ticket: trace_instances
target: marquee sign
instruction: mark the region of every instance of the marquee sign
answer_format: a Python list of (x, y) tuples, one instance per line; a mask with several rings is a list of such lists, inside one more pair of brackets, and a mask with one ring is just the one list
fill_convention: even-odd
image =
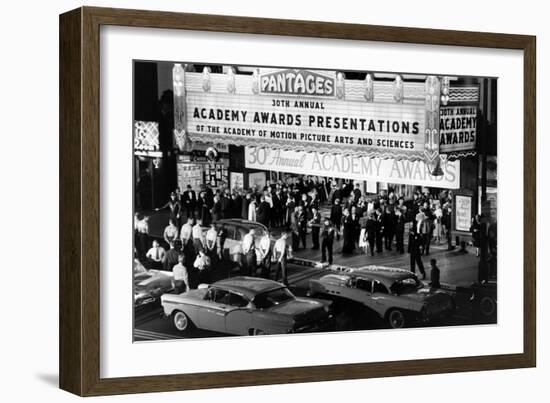
[(331, 99), (319, 101), (314, 99), (257, 97), (253, 95), (244, 95), (201, 93), (187, 92), (187, 127), (191, 140), (203, 140), (241, 145), (266, 146), (308, 151), (336, 151), (348, 154), (368, 154), (373, 156), (415, 159), (422, 159), (424, 151), (424, 108), (416, 105), (380, 104), (361, 102), (343, 102)]
[[(406, 82), (398, 74), (393, 82), (373, 80), (372, 74), (367, 74), (364, 80), (347, 80), (342, 73), (331, 71), (314, 71), (302, 69), (254, 69), (252, 74), (237, 74), (233, 68), (228, 68), (225, 74), (212, 73), (206, 66), (202, 73), (187, 72), (176, 63), (174, 70), (175, 127), (174, 136), (181, 151), (186, 151), (186, 140), (246, 146), (278, 148), (285, 150), (339, 153), (345, 155), (425, 161), (432, 170), (441, 163), (440, 154), (450, 151), (454, 152), (462, 146), (472, 147), (466, 140), (449, 149), (439, 147), (447, 138), (440, 134), (440, 97), (451, 103), (457, 100), (447, 77), (443, 79), (443, 91), (438, 76), (428, 76), (425, 82)], [(463, 97), (472, 98), (469, 91)]]
[(364, 156), (347, 155), (330, 153), (308, 152), (265, 148), (245, 147), (245, 166), (248, 168), (309, 175), (343, 178), (364, 181), (373, 181), (453, 189), (458, 189), (460, 185), (460, 161), (448, 161), (442, 167), (443, 175), (435, 176), (431, 174), (432, 170), (424, 161), (418, 161), (372, 158)]
[(477, 106), (452, 106), (448, 107), (442, 107), (440, 110), (439, 132), (440, 136), (440, 152), (445, 153), (463, 152), (470, 150), (475, 150), (477, 134)]

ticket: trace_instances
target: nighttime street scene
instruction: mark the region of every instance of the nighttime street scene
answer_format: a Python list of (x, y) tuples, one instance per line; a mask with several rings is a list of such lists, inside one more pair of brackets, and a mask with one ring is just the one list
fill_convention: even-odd
[(134, 336), (135, 342), (189, 338), (272, 335), (386, 329), (497, 324), (497, 292), (497, 78), (393, 72), (323, 70), (289, 66), (267, 67), (136, 60), (133, 65), (133, 126)]

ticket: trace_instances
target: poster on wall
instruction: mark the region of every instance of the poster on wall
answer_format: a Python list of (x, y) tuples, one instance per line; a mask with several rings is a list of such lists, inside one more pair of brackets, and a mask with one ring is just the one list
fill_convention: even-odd
[(461, 231), (468, 232), (470, 231), (472, 215), (472, 196), (462, 195), (455, 195), (455, 231)]
[(196, 191), (199, 190), (201, 185), (203, 181), (202, 169), (202, 165), (191, 162), (182, 161), (180, 160), (177, 164), (177, 178), (178, 186), (183, 192), (187, 187), (187, 185), (191, 185), (192, 189)]
[(265, 187), (266, 183), (266, 173), (264, 172), (257, 172), (255, 173), (250, 173), (249, 176), (249, 187), (253, 189), (258, 189), (262, 190)]
[(231, 190), (242, 190), (244, 187), (244, 174), (240, 172), (230, 172), (230, 186)]

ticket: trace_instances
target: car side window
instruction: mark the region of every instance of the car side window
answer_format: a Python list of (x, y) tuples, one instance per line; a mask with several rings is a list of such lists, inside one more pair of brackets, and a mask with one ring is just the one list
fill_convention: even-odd
[(227, 290), (216, 289), (214, 300), (214, 302), (221, 304), (229, 304), (230, 294)]
[(373, 287), (373, 293), (379, 293), (388, 294), (388, 291), (385, 285), (384, 285), (378, 281), (375, 281)]
[(247, 299), (240, 295), (233, 293), (229, 293), (229, 305), (236, 307), (246, 307), (249, 303)]
[(242, 228), (236, 228), (235, 231), (235, 237), (234, 239), (238, 241), (241, 241), (244, 237), (246, 235), (247, 231)]
[(356, 281), (356, 288), (359, 289), (369, 292), (369, 293), (372, 292), (372, 281), (370, 280), (359, 278)]

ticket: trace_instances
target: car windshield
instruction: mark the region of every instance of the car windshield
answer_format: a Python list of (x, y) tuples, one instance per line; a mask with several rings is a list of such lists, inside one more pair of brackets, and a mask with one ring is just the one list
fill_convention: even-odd
[(414, 277), (410, 277), (400, 280), (396, 281), (391, 285), (390, 289), (393, 294), (401, 294), (410, 292), (415, 290), (422, 286), (422, 284), (417, 278), (413, 276)]
[(280, 288), (275, 290), (260, 294), (255, 297), (254, 302), (255, 306), (259, 309), (264, 309), (279, 305), (289, 301), (295, 299), (294, 295), (286, 288)]

